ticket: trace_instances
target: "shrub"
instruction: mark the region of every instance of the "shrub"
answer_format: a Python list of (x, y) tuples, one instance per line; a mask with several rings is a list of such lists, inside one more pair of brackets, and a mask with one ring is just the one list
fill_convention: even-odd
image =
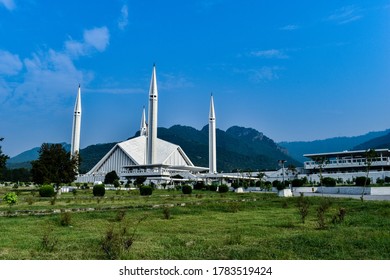
[(141, 196), (145, 196), (152, 195), (153, 191), (153, 188), (150, 186), (141, 185), (139, 189), (140, 190), (140, 194)]
[(225, 193), (229, 191), (229, 187), (227, 185), (223, 184), (219, 186), (218, 192), (221, 193)]
[(327, 227), (325, 218), (326, 213), (330, 207), (331, 206), (331, 202), (327, 199), (323, 200), (322, 199), (317, 209), (317, 219), (318, 229), (327, 229), (325, 228)]
[(272, 188), (272, 183), (270, 181), (266, 181), (264, 184), (264, 188), (262, 189), (269, 190), (269, 192)]
[(60, 217), (60, 225), (63, 226), (69, 226), (71, 223), (71, 213), (69, 212), (64, 212), (66, 213), (62, 213)]
[(210, 185), (209, 188), (210, 191), (214, 191), (215, 192), (217, 190), (217, 186), (215, 185)]
[(198, 181), (200, 182), (196, 182), (194, 185), (194, 189), (197, 190), (201, 190), (206, 187), (205, 186), (205, 185), (203, 181)]
[(322, 180), (323, 185), (327, 186), (328, 187), (332, 187), (336, 186), (336, 180), (334, 178), (328, 177), (324, 177)]
[(305, 219), (309, 212), (309, 209), (310, 203), (308, 199), (309, 198), (304, 197), (303, 193), (302, 192), (300, 196), (298, 199), (297, 208), (298, 206), (299, 215), (300, 213), (302, 223), (305, 223)]
[(105, 186), (102, 184), (98, 185), (95, 185), (93, 188), (93, 195), (96, 196), (103, 197), (105, 194)]
[(53, 234), (53, 229), (51, 228), (47, 228), (49, 229), (46, 229), (43, 236), (42, 235), (41, 243), (41, 247), (40, 245), (41, 250), (46, 250), (44, 251), (52, 252), (56, 246), (58, 242), (58, 241), (57, 237)]
[(120, 222), (121, 221), (123, 220), (126, 214), (126, 210), (122, 209), (117, 212), (115, 220)]
[(171, 209), (168, 207), (164, 207), (163, 210), (163, 214), (165, 219), (170, 219), (171, 215)]
[(332, 223), (335, 224), (342, 223), (344, 220), (346, 213), (346, 209), (344, 208), (339, 208), (338, 213), (335, 214), (332, 219)]
[(191, 194), (192, 192), (192, 187), (189, 185), (183, 185), (182, 188), (182, 193), (185, 194)]
[(54, 196), (55, 193), (54, 188), (53, 186), (49, 185), (45, 185), (39, 188), (39, 193), (41, 197), (50, 197)]
[(291, 181), (292, 187), (299, 187), (303, 186), (304, 182), (304, 180), (300, 179), (294, 179)]
[(120, 183), (119, 180), (115, 179), (117, 180), (114, 180), (113, 184), (115, 188), (119, 188), (120, 187)]
[(275, 180), (272, 182), (272, 186), (276, 188), (278, 191), (281, 190), (285, 189), (285, 183), (284, 185), (281, 181)]
[(7, 193), (3, 196), (3, 200), (10, 206), (15, 205), (18, 200), (18, 196), (13, 192), (9, 192), (11, 193)]
[(100, 245), (104, 253), (106, 258), (111, 260), (120, 259), (124, 253), (128, 253), (132, 245), (136, 240), (136, 233), (138, 226), (146, 217), (139, 219), (137, 223), (133, 229), (132, 233), (130, 233), (126, 225), (122, 226), (117, 230), (116, 230), (111, 226), (106, 232), (100, 243)]
[(114, 170), (110, 172), (109, 172), (105, 175), (104, 184), (113, 184), (115, 180), (119, 180), (119, 178), (116, 172)]
[[(355, 180), (355, 185), (358, 186), (362, 186), (367, 185), (366, 186), (370, 185), (370, 178), (367, 178), (363, 176), (359, 177), (358, 176)], [(364, 183), (366, 182), (366, 184)], [(367, 180), (367, 183), (366, 181)]]

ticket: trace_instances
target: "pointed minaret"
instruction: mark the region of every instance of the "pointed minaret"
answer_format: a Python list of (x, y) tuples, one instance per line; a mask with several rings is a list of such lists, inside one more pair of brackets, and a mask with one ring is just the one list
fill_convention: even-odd
[(79, 84), (78, 92), (75, 104), (74, 110), (73, 123), (72, 131), (71, 152), (71, 156), (75, 156), (79, 153), (80, 141), (81, 121), (81, 112), (82, 114), (81, 107), (81, 91), (80, 86)]
[(210, 107), (209, 118), (209, 173), (217, 173), (216, 162), (216, 126), (215, 113), (214, 106), (213, 95), (211, 95)]
[(157, 130), (157, 119), (158, 107), (157, 109), (158, 103), (158, 94), (156, 78), (156, 68), (154, 64), (152, 74), (150, 86), (149, 97), (148, 120), (148, 131), (147, 135), (148, 139), (147, 144), (147, 164), (154, 164), (156, 160), (156, 152)]
[(141, 119), (140, 132), (140, 136), (147, 136), (147, 127), (145, 115), (145, 107), (143, 107), (143, 110)]

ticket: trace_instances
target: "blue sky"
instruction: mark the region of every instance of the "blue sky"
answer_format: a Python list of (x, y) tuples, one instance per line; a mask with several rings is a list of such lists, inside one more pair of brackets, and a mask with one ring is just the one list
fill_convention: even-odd
[(156, 63), (159, 94), (159, 126), (168, 127), (177, 124), (188, 125), (200, 129), (207, 124), (210, 94), (214, 95), (217, 127), (224, 130), (234, 125), (253, 127), (276, 141), (312, 140), (340, 136), (352, 136), (390, 128), (390, 0), (368, 1), (316, 1), (208, 0), (180, 1), (102, 0), (96, 1), (0, 0), (0, 136), (5, 138), (1, 144), (3, 152), (11, 156), (46, 142), (70, 142), (73, 110), (79, 82), (81, 84), (83, 113), (82, 118), (81, 148), (93, 144), (120, 141), (132, 136), (138, 130), (143, 106), (147, 106), (147, 96), (153, 63)]

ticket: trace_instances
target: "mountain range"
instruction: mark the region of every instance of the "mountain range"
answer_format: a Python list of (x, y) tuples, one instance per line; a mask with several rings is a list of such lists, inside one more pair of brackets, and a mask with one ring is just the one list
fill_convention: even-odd
[(388, 129), (384, 131), (374, 132), (370, 132), (366, 134), (358, 136), (350, 137), (340, 137), (330, 138), (322, 140), (308, 141), (282, 142), (279, 142), (278, 145), (285, 148), (288, 152), (289, 155), (300, 162), (309, 160), (303, 156), (304, 154), (319, 153), (336, 152), (348, 150), (366, 150), (372, 148), (376, 149), (381, 148), (390, 148), (390, 129)]
[[(309, 153), (319, 153), (349, 150), (363, 150), (371, 148), (390, 148), (390, 129), (378, 132), (371, 132), (364, 135), (352, 137), (339, 137), (322, 140), (310, 141), (284, 142), (276, 143), (262, 133), (254, 129), (236, 126), (234, 126), (224, 131), (217, 128), (217, 167), (219, 172), (229, 172), (233, 170), (273, 170), (279, 168), (278, 161), (282, 159), (287, 161), (286, 165), (302, 166), (302, 163), (307, 160), (303, 155)], [(200, 130), (187, 126), (177, 125), (168, 128), (158, 128), (158, 137), (162, 139), (178, 145), (182, 148), (194, 164), (194, 165), (208, 167), (208, 124)], [(92, 145), (80, 150), (81, 161), (80, 168), (81, 173), (85, 173), (95, 165), (116, 143), (105, 143), (101, 144)], [(8, 160), (7, 165), (8, 168), (31, 168), (30, 162), (37, 159), (39, 155), (39, 146), (30, 150), (24, 152)], [(62, 143), (66, 150), (70, 151), (70, 144)], [(137, 132), (134, 137), (138, 136), (140, 132)]]

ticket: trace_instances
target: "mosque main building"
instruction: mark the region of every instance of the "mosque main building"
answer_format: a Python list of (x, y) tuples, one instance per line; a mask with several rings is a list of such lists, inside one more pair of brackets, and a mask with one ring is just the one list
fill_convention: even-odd
[[(145, 117), (145, 107), (142, 114), (139, 136), (116, 144), (90, 171), (85, 174), (80, 174), (77, 179), (78, 182), (90, 182), (103, 181), (106, 174), (109, 172), (115, 171), (121, 179), (134, 179), (138, 177), (146, 177), (149, 181), (157, 184), (170, 182), (175, 178), (180, 178), (183, 180), (195, 180), (201, 177), (203, 178), (213, 176), (217, 173), (216, 164), (216, 135), (215, 114), (213, 98), (211, 95), (209, 121), (209, 168), (195, 166), (180, 146), (163, 140), (157, 137), (158, 116), (158, 92), (156, 74), (156, 68), (154, 64), (150, 84), (148, 108), (148, 118), (147, 123)], [(77, 96), (73, 123), (72, 144), (71, 152), (73, 156), (79, 152), (81, 108), (80, 86), (79, 91)]]

